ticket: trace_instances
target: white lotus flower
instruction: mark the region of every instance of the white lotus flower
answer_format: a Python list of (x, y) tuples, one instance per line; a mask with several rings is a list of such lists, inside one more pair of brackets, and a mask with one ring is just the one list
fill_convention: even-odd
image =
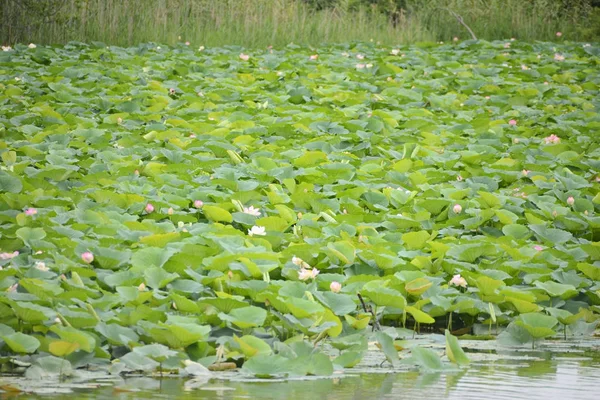
[(303, 262), (304, 261), (300, 258), (295, 256), (293, 256), (292, 261), (292, 263), (298, 266), (301, 266)]
[(248, 231), (248, 235), (251, 236), (255, 236), (253, 235), (260, 236), (264, 236), (266, 235), (266, 231), (265, 227), (261, 226), (257, 226), (255, 225), (249, 230)]
[(455, 275), (454, 275), (452, 279), (449, 282), (449, 284), (466, 288), (467, 287), (467, 283), (465, 279), (459, 274)]
[(45, 263), (41, 261), (39, 261), (35, 263), (35, 268), (36, 268), (41, 271), (45, 271), (44, 272), (49, 270)]
[(318, 275), (320, 271), (319, 270), (315, 268), (311, 269), (301, 268), (298, 274), (299, 279), (304, 281), (310, 279), (315, 279), (317, 275)]
[(243, 213), (249, 214), (255, 216), (260, 216), (260, 210), (259, 208), (255, 208), (252, 206), (248, 207), (243, 207)]

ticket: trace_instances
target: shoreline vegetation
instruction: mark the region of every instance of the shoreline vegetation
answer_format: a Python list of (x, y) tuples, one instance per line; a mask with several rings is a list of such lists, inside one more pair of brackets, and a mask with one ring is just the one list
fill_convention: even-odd
[(468, 40), (472, 37), (469, 28), (480, 39), (489, 40), (515, 38), (528, 41), (541, 40), (597, 41), (600, 36), (600, 4), (594, 0), (431, 0), (427, 1), (407, 0), (123, 0), (4, 0), (0, 9), (0, 41), (5, 45), (18, 43), (63, 44), (70, 41), (89, 42), (97, 41), (113, 45), (129, 46), (144, 42), (171, 44), (188, 41), (195, 45), (213, 46), (238, 45), (250, 47), (282, 46), (291, 43), (307, 45), (371, 40), (386, 45), (432, 41)]

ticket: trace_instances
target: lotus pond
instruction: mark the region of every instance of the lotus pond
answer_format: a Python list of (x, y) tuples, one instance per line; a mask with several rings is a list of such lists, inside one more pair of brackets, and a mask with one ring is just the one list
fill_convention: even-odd
[[(184, 376), (194, 376), (199, 388), (220, 379), (230, 380), (223, 392), (270, 387), (244, 381), (293, 379), (288, 383), (303, 395), (315, 384), (325, 393), (335, 393), (337, 381), (361, 387), (370, 381), (387, 396), (397, 387), (424, 393), (450, 390), (481, 371), (510, 361), (480, 355), (513, 351), (521, 364), (538, 360), (552, 379), (571, 378), (585, 388), (593, 388), (586, 374), (598, 373), (600, 302), (600, 47), (596, 44), (469, 41), (450, 44), (425, 43), (393, 49), (362, 42), (314, 49), (296, 46), (252, 51), (231, 47), (210, 49), (149, 44), (128, 48), (78, 43), (55, 47), (17, 45), (0, 53), (0, 372), (0, 389), (5, 392), (30, 391), (32, 382), (104, 381), (116, 390), (132, 379), (143, 379), (131, 387), (176, 386), (185, 390)], [(399, 375), (360, 375), (384, 371)]]

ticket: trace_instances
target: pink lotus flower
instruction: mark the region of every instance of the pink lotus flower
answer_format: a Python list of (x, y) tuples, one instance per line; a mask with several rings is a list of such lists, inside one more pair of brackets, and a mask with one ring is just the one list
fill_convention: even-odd
[(557, 53), (554, 56), (554, 60), (559, 61), (564, 61), (565, 59), (565, 57), (564, 56)]
[(556, 32), (556, 36), (559, 37), (563, 36), (562, 35), (562, 32), (558, 31), (560, 32)]
[(455, 36), (454, 38), (453, 36), (453, 41), (456, 42), (460, 41), (459, 40), (459, 38)]
[(573, 196), (569, 196), (567, 200), (567, 204), (572, 205), (575, 203), (575, 200)]
[(560, 143), (560, 138), (554, 134), (551, 134), (551, 135), (545, 138), (544, 139), (545, 144), (555, 144)]
[(458, 214), (462, 212), (462, 206), (459, 204), (455, 204), (453, 207), (453, 212), (456, 214)]
[(301, 258), (297, 257), (294, 255), (292, 258), (292, 263), (298, 266), (302, 266), (303, 262), (304, 262)]
[(532, 247), (537, 251), (542, 251), (544, 248), (543, 247), (539, 245), (536, 245)]
[(512, 43), (508, 42), (504, 44), (504, 48), (506, 48), (506, 49), (510, 48), (511, 44)]
[(318, 59), (318, 55), (314, 54), (316, 55), (310, 55), (309, 59), (312, 60), (316, 60)]
[(544, 85), (549, 85), (549, 83), (550, 82), (546, 81), (545, 80)]
[(187, 40), (185, 43), (186, 46), (189, 46), (190, 44), (189, 40), (188, 42)]
[(522, 175), (524, 176), (528, 176), (528, 174), (532, 171), (524, 169), (522, 171)]
[(172, 207), (170, 207), (167, 212), (168, 215), (173, 215), (174, 211)]
[(193, 202), (195, 208), (201, 208), (203, 206), (203, 202), (200, 200), (195, 200), (194, 203)]
[(359, 63), (357, 65), (356, 63), (356, 68), (359, 69), (363, 69), (367, 66), (365, 64)]
[(139, 176), (140, 174), (139, 170), (136, 169), (134, 172), (134, 175)]
[(330, 290), (335, 293), (339, 293), (340, 292), (342, 287), (341, 283), (340, 283), (336, 281), (332, 281), (330, 285)]
[(150, 203), (148, 203), (145, 207), (144, 209), (148, 214), (153, 212), (154, 210), (154, 206)]
[(171, 88), (170, 87), (169, 92), (170, 95), (174, 95), (176, 92), (177, 91), (173, 88)]
[(37, 210), (34, 208), (29, 208), (25, 210), (25, 214), (28, 216), (31, 216), (37, 214)]
[(514, 126), (518, 125), (517, 124), (517, 121), (513, 119), (512, 118), (509, 122), (509, 125)]
[(87, 264), (89, 264), (93, 262), (94, 258), (93, 254), (91, 252), (87, 251), (81, 254), (81, 259)]
[(365, 56), (361, 54), (357, 54), (356, 57), (357, 59), (362, 60), (366, 57)]
[(14, 284), (7, 289), (6, 288), (6, 292), (13, 293), (17, 291), (18, 285), (16, 282), (15, 284)]
[(524, 70), (529, 70), (530, 68), (523, 64), (522, 66), (521, 64), (521, 69)]
[(3, 260), (8, 260), (18, 256), (19, 255), (19, 251), (15, 251), (11, 253), (6, 252), (2, 253), (0, 253), (0, 259)]
[(240, 59), (244, 61), (248, 61), (250, 57), (249, 55), (243, 53), (242, 52), (239, 56)]
[(449, 285), (459, 286), (465, 288), (467, 287), (467, 283), (465, 279), (459, 274), (455, 275), (453, 277), (449, 282)]

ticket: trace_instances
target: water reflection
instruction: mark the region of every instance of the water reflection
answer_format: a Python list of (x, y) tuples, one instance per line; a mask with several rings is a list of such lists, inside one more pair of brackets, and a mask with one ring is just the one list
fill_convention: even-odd
[[(156, 399), (211, 399), (216, 400), (259, 399), (288, 400), (321, 399), (344, 400), (391, 399), (478, 399), (524, 399), (541, 398), (545, 400), (560, 399), (596, 400), (600, 391), (600, 365), (597, 361), (579, 357), (565, 357), (556, 359), (505, 359), (475, 363), (466, 369), (450, 373), (424, 373), (417, 371), (398, 373), (373, 373), (321, 379), (282, 381), (234, 381), (198, 379), (194, 380), (172, 379), (129, 378), (115, 384), (93, 390), (73, 389), (75, 393), (67, 395), (53, 395), (51, 399), (101, 399), (122, 400), (151, 398)], [(20, 395), (2, 393), (0, 398), (24, 398)], [(40, 395), (29, 398), (49, 398)]]

